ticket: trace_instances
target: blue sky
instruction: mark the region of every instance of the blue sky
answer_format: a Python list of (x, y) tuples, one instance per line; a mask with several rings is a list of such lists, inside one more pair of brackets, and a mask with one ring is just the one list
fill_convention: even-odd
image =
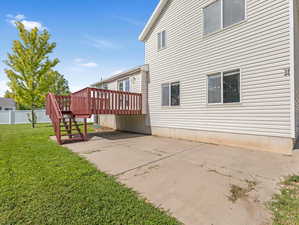
[(48, 29), (52, 36), (51, 40), (58, 44), (51, 57), (56, 57), (60, 59), (60, 63), (56, 68), (60, 73), (64, 74), (70, 84), (72, 91), (80, 89), (92, 83), (99, 81), (101, 76), (104, 78), (118, 72), (143, 64), (144, 60), (144, 44), (138, 41), (138, 37), (148, 19), (153, 11), (159, 0), (113, 0), (109, 1), (99, 0), (86, 0), (82, 1), (76, 0), (27, 0), (25, 1), (19, 0), (2, 1), (0, 12), (0, 97), (6, 90), (7, 79), (3, 70), (5, 66), (2, 61), (6, 58), (6, 54), (10, 51), (13, 40), (18, 39), (16, 28), (12, 25), (13, 21), (18, 20), (22, 21), (29, 30), (32, 27), (37, 26)]

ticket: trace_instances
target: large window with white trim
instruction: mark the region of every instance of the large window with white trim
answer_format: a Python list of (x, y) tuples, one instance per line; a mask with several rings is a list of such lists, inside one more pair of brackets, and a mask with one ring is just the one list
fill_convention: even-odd
[(229, 71), (208, 75), (208, 80), (207, 84), (208, 88), (208, 103), (210, 104), (231, 103), (236, 103), (240, 102), (240, 70), (239, 69), (235, 70)]
[(162, 84), (162, 106), (179, 106), (180, 104), (180, 82), (174, 82), (172, 83), (168, 83)]
[(204, 34), (208, 34), (232, 25), (236, 23), (240, 22), (245, 19), (246, 13), (246, 0), (217, 0), (207, 6), (203, 9), (204, 19)]

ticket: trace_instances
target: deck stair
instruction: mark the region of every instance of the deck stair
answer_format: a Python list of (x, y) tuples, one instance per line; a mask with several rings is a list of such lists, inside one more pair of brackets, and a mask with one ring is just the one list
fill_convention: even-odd
[[(52, 122), (55, 135), (58, 143), (62, 144), (68, 141), (82, 141), (87, 140), (87, 119), (91, 117), (94, 114), (103, 114), (126, 115), (142, 115), (142, 94), (138, 93), (123, 92), (119, 91), (106, 90), (94, 88), (86, 88), (68, 96), (57, 96), (51, 93), (48, 94), (46, 100), (46, 112)], [(83, 120), (83, 133), (79, 124), (77, 119)]]

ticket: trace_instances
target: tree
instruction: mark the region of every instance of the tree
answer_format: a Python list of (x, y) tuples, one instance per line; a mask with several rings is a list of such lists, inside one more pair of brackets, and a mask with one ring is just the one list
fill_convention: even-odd
[(68, 95), (70, 94), (70, 90), (69, 88), (68, 81), (63, 77), (65, 76), (61, 75), (58, 71), (51, 71), (51, 76), (53, 80), (52, 83), (49, 88), (49, 92), (50, 92), (56, 95)]
[[(53, 86), (54, 83), (57, 83), (58, 72), (54, 71), (53, 68), (60, 62), (57, 58), (50, 60), (48, 55), (51, 53), (56, 46), (56, 43), (49, 43), (50, 35), (47, 30), (40, 31), (36, 28), (27, 31), (21, 22), (17, 22), (16, 24), (19, 34), (20, 40), (16, 40), (13, 42), (12, 53), (8, 55), (5, 64), (11, 68), (4, 70), (9, 80), (9, 86), (16, 102), (24, 107), (27, 107), (31, 109), (31, 118), (34, 118), (35, 113), (35, 109), (43, 107), (45, 103), (45, 97), (48, 92)], [(31, 119), (32, 127), (35, 127), (34, 119)]]

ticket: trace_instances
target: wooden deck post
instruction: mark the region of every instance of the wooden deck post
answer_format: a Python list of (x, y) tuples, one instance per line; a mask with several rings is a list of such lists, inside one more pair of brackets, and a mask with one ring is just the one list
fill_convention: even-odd
[(88, 134), (87, 131), (87, 120), (88, 119), (84, 118), (84, 138), (86, 142)]

